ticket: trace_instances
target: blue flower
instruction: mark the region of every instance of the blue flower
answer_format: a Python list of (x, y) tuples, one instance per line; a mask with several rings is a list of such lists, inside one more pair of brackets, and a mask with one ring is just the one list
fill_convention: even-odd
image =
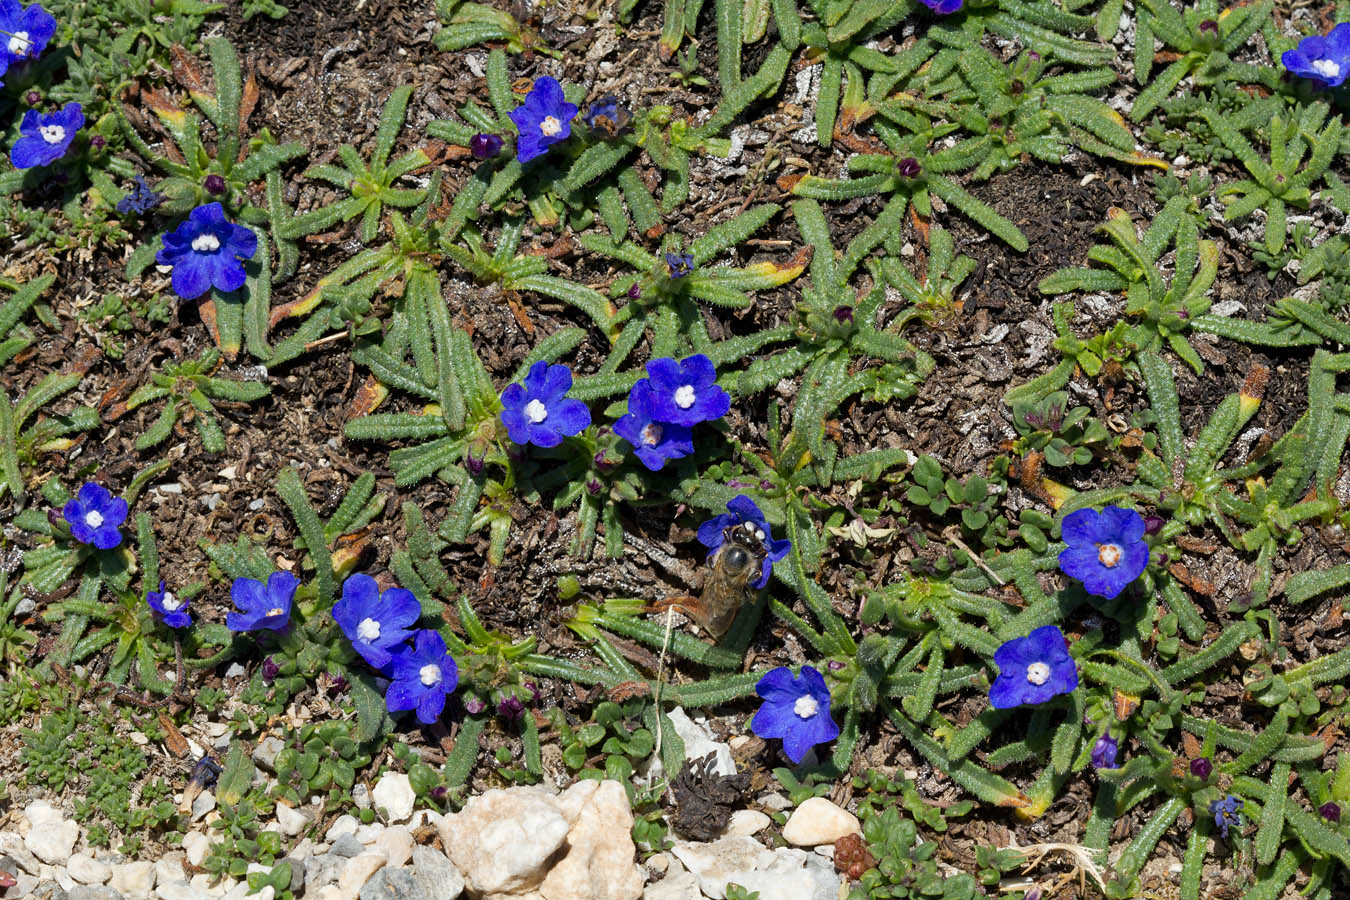
[(252, 258), (257, 248), (257, 236), (248, 228), (227, 222), (220, 202), (214, 202), (194, 208), (189, 217), (172, 232), (161, 235), (162, 249), (157, 252), (156, 260), (159, 264), (172, 266), (172, 284), (174, 292), (182, 299), (193, 300), (213, 287), (224, 292), (235, 291), (245, 285), (246, 275), (242, 260)]
[(673, 279), (680, 279), (694, 271), (695, 265), (692, 254), (678, 254), (666, 252), (665, 256), (669, 277)]
[(582, 401), (564, 397), (572, 385), (572, 373), (566, 365), (551, 365), (541, 359), (532, 365), (524, 380), (524, 385), (511, 384), (503, 391), (501, 421), (506, 427), (511, 440), (518, 444), (532, 444), (545, 448), (558, 446), (564, 437), (578, 434), (591, 424), (590, 410)]
[(386, 693), (387, 708), (391, 712), (415, 709), (418, 720), (425, 725), (436, 721), (443, 711), (447, 695), (455, 690), (458, 678), (456, 662), (448, 652), (443, 638), (434, 630), (422, 629), (416, 632), (412, 648), (404, 646), (392, 656), (393, 679)]
[(698, 540), (709, 548), (709, 559), (725, 541), (726, 528), (750, 523), (756, 527), (757, 535), (764, 543), (767, 554), (762, 566), (761, 576), (753, 585), (756, 589), (763, 588), (768, 582), (773, 563), (785, 557), (791, 548), (791, 541), (787, 539), (776, 540), (772, 538), (769, 524), (756, 504), (747, 495), (738, 495), (726, 504), (730, 514), (722, 514), (704, 522), (698, 527)]
[(990, 690), (990, 700), (993, 707), (1003, 709), (1044, 702), (1055, 696), (1073, 691), (1078, 686), (1078, 675), (1075, 664), (1067, 650), (1064, 636), (1057, 626), (1047, 625), (1032, 631), (1028, 636), (1007, 641), (996, 650), (994, 660), (1000, 671)]
[(128, 505), (125, 499), (112, 496), (108, 490), (97, 483), (89, 482), (82, 486), (74, 499), (68, 501), (63, 508), (63, 517), (70, 526), (72, 536), (81, 543), (90, 544), (102, 550), (114, 549), (122, 542), (122, 536), (119, 527), (127, 518)]
[(963, 4), (963, 0), (921, 0), (921, 2), (931, 10), (940, 15), (950, 15), (960, 10)]
[(1118, 741), (1108, 734), (1103, 734), (1095, 743), (1091, 752), (1091, 760), (1093, 767), (1098, 769), (1105, 768), (1112, 769), (1117, 768)]
[(166, 590), (162, 579), (159, 583), (159, 591), (147, 591), (146, 600), (150, 608), (165, 625), (176, 629), (188, 627), (191, 623), (191, 618), (188, 611), (189, 601), (177, 597)]
[(1109, 599), (1114, 598), (1143, 572), (1149, 562), (1149, 548), (1143, 539), (1146, 525), (1139, 513), (1131, 509), (1107, 506), (1100, 513), (1091, 509), (1077, 510), (1064, 518), (1061, 528), (1062, 537), (1068, 545), (1058, 556), (1059, 567), (1067, 575), (1080, 581), (1088, 593)]
[(1214, 817), (1215, 824), (1221, 831), (1222, 836), (1227, 839), (1229, 835), (1229, 827), (1241, 824), (1240, 813), (1243, 807), (1243, 800), (1237, 796), (1230, 794), (1224, 798), (1210, 803), (1208, 809)]
[(717, 385), (714, 365), (706, 355), (696, 354), (680, 362), (668, 357), (650, 360), (646, 367), (651, 380), (650, 407), (653, 418), (658, 421), (688, 426), (720, 418), (729, 411), (730, 398), (726, 391)]
[(20, 125), (21, 136), (14, 144), (10, 152), (10, 159), (15, 168), (22, 169), (47, 165), (65, 156), (77, 132), (85, 123), (81, 104), (72, 101), (57, 111), (41, 115), (36, 109), (30, 109), (25, 113)]
[(787, 667), (778, 667), (765, 674), (756, 685), (756, 693), (765, 701), (751, 721), (752, 732), (762, 738), (781, 738), (787, 757), (798, 764), (811, 746), (834, 740), (841, 731), (830, 715), (830, 695), (821, 672), (808, 665), (802, 667), (800, 676), (794, 678)]
[(1293, 74), (1307, 78), (1329, 88), (1340, 87), (1350, 75), (1350, 23), (1339, 23), (1327, 36), (1309, 36), (1300, 41), (1296, 48), (1283, 52), (1281, 60), (1286, 69)]
[(115, 204), (117, 211), (124, 215), (133, 213), (143, 214), (164, 202), (166, 195), (153, 191), (143, 175), (137, 173), (134, 177), (134, 185), (131, 191)]
[(354, 574), (343, 583), (342, 597), (332, 608), (331, 614), (358, 653), (375, 669), (385, 669), (392, 657), (391, 649), (403, 643), (412, 633), (407, 627), (415, 623), (421, 614), (420, 604), (410, 591), (400, 588), (389, 588), (381, 594), (374, 578), (364, 574)]
[(517, 158), (522, 164), (545, 154), (549, 147), (570, 138), (571, 122), (578, 112), (578, 107), (565, 101), (562, 88), (558, 81), (546, 75), (536, 79), (532, 88), (521, 105), (508, 114), (520, 134), (516, 144)]
[(236, 578), (232, 585), (231, 598), (241, 612), (229, 612), (226, 617), (226, 625), (229, 630), (241, 632), (265, 629), (276, 631), (284, 630), (289, 622), (293, 596), (299, 584), (299, 579), (289, 572), (277, 571), (270, 575), (265, 586), (262, 582), (248, 578)]
[(652, 386), (650, 380), (644, 378), (635, 383), (628, 396), (628, 412), (613, 424), (614, 431), (633, 446), (635, 455), (651, 471), (659, 471), (667, 460), (683, 458), (693, 453), (692, 433), (690, 427), (660, 421), (654, 416), (651, 401)]
[(0, 58), (0, 72), (11, 66), (26, 60), (35, 59), (41, 54), (54, 34), (57, 26), (57, 20), (39, 4), (33, 4), (25, 8), (15, 0), (0, 0)]

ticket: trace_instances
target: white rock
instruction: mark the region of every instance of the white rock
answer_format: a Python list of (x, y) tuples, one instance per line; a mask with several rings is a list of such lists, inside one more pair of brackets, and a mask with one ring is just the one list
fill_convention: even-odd
[(408, 774), (389, 772), (381, 777), (372, 791), (372, 802), (376, 810), (383, 810), (388, 820), (392, 822), (402, 822), (411, 816), (415, 801), (415, 793), (411, 787)]
[(109, 885), (127, 900), (148, 900), (151, 891), (154, 887), (155, 871), (154, 863), (149, 861), (138, 861), (113, 866)]
[(200, 866), (207, 854), (211, 845), (210, 839), (203, 833), (194, 831), (185, 834), (182, 840), (182, 846), (189, 863), (194, 866)]
[(708, 843), (677, 842), (670, 852), (698, 879), (703, 893), (713, 900), (723, 900), (728, 882), (744, 883), (739, 879), (744, 874), (773, 863), (773, 853), (753, 838), (745, 836), (730, 836)]
[(861, 833), (860, 823), (856, 816), (842, 809), (824, 797), (812, 797), (803, 802), (791, 815), (782, 832), (784, 840), (796, 846), (815, 846), (832, 843), (848, 834)]
[(38, 860), (53, 865), (64, 865), (69, 858), (80, 835), (79, 825), (73, 821), (65, 819), (60, 812), (44, 801), (35, 801), (23, 810), (29, 822), (29, 829), (24, 839), (24, 845)]
[(383, 831), (374, 842), (374, 851), (385, 853), (387, 860), (386, 865), (391, 868), (404, 865), (411, 857), (414, 842), (411, 830), (405, 826), (396, 825), (390, 827)]
[(732, 879), (750, 892), (759, 892), (761, 897), (771, 897), (777, 900), (837, 900), (843, 880), (835, 871), (831, 862), (804, 851), (788, 848), (781, 848), (773, 852), (773, 861), (767, 866), (755, 871), (740, 873)]
[(155, 889), (155, 893), (159, 900), (212, 900), (212, 895), (202, 891), (185, 881), (179, 880), (173, 880), (166, 882), (160, 882)]
[(240, 663), (236, 662), (230, 665), (227, 669), (225, 676), (226, 679), (233, 678), (242, 677), (247, 674), (247, 671)]
[(66, 864), (66, 870), (74, 880), (82, 884), (98, 885), (106, 882), (111, 876), (111, 867), (102, 861), (97, 860), (85, 853), (71, 855)]
[(270, 885), (266, 885), (255, 894), (249, 895), (255, 900), (274, 900), (275, 896), (275, 888)]
[(276, 807), (276, 814), (278, 825), (282, 833), (288, 836), (298, 836), (310, 823), (310, 819), (298, 810), (284, 804), (278, 803)]
[(757, 833), (770, 825), (772, 821), (768, 815), (756, 810), (742, 809), (732, 813), (727, 829), (727, 835), (742, 835), (749, 836)]
[(474, 895), (494, 893), (523, 893), (537, 886), (546, 874), (550, 858), (564, 845), (570, 825), (560, 811), (553, 796), (537, 788), (520, 787), (507, 790), (491, 790), (470, 799), (461, 812), (445, 816), (440, 825), (442, 845), (465, 878), (467, 888)]
[(50, 870), (46, 873), (46, 877), (55, 881), (62, 890), (69, 891), (73, 890), (78, 886), (77, 883), (64, 867), (44, 867)]
[(359, 842), (365, 845), (373, 844), (385, 830), (386, 826), (383, 823), (375, 822), (368, 825), (360, 825), (354, 835)]
[(201, 819), (216, 808), (217, 802), (215, 795), (212, 791), (206, 790), (200, 793), (193, 801), (191, 811), (191, 820), (195, 822)]
[(354, 803), (358, 808), (366, 809), (371, 807), (371, 800), (370, 791), (367, 785), (363, 783), (357, 783), (352, 789), (351, 795)]
[(660, 881), (647, 886), (642, 896), (643, 900), (702, 900), (703, 896), (699, 888), (699, 879), (688, 871), (681, 871), (667, 876)]
[(362, 854), (349, 860), (337, 884), (339, 900), (356, 900), (362, 887), (374, 873), (386, 864), (385, 854), (372, 852)]
[(712, 771), (718, 775), (729, 776), (737, 773), (729, 744), (713, 740), (710, 728), (692, 721), (681, 707), (675, 707), (669, 714), (669, 718), (676, 732), (684, 743), (686, 759), (699, 759), (710, 753), (716, 753)]
[(359, 825), (358, 821), (349, 814), (344, 814), (336, 819), (330, 827), (325, 836), (325, 841), (329, 843), (333, 842), (343, 835), (350, 834), (355, 834)]
[(178, 850), (163, 854), (155, 863), (157, 885), (175, 881), (186, 881), (187, 876), (183, 868), (183, 863), (186, 857), (185, 852)]
[(575, 817), (566, 838), (567, 852), (549, 871), (538, 891), (545, 898), (567, 898), (571, 900), (639, 900), (643, 891), (644, 878), (640, 868), (634, 863), (635, 847), (631, 838), (633, 819), (626, 792), (619, 781), (607, 780), (599, 782), (579, 782), (558, 798), (566, 816), (574, 796), (583, 800)]
[(7, 856), (13, 859), (21, 870), (32, 875), (39, 875), (41, 863), (27, 847), (23, 837), (18, 833), (0, 831), (0, 855)]
[(316, 851), (314, 842), (307, 836), (289, 853), (289, 857), (298, 860), (304, 861), (315, 855)]

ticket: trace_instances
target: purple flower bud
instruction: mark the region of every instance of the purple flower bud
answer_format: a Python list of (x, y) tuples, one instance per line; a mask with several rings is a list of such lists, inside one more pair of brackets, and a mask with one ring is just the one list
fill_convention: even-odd
[(25, 97), (27, 103), (31, 106), (35, 106), (42, 101), (42, 94), (35, 90), (30, 90)]
[(518, 719), (523, 715), (524, 709), (524, 705), (519, 698), (512, 695), (504, 698), (499, 702), (497, 710), (499, 716), (513, 721)]
[(638, 300), (641, 296), (641, 290), (640, 286), (636, 281), (627, 289), (627, 296), (632, 300)]
[(466, 712), (471, 715), (476, 715), (482, 713), (486, 708), (486, 704), (477, 697), (467, 696), (463, 699), (463, 706)]
[(90, 139), (90, 146), (96, 150), (102, 150), (106, 145), (106, 139), (101, 135), (95, 134)]
[(1117, 768), (1118, 740), (1105, 733), (1095, 743), (1091, 753), (1091, 760), (1094, 767), (1098, 769), (1107, 768), (1112, 769)]
[(827, 669), (830, 671), (839, 671), (846, 667), (844, 662), (837, 660), (829, 660), (827, 663)]
[(482, 473), (484, 466), (484, 457), (470, 453), (465, 459), (465, 466), (470, 474), (476, 476)]
[(227, 186), (225, 179), (221, 175), (213, 173), (207, 176), (204, 181), (204, 188), (210, 194), (215, 195), (219, 195), (226, 192)]
[(502, 150), (503, 140), (500, 136), (490, 133), (477, 133), (470, 140), (470, 149), (473, 156), (478, 159), (488, 159), (494, 157)]
[(448, 793), (448, 787), (445, 785), (437, 785), (431, 789), (430, 794), (433, 799), (440, 800), (444, 798)]
[(329, 692), (335, 694), (345, 692), (348, 686), (347, 679), (340, 674), (335, 676), (330, 676), (330, 681)]
[(607, 457), (606, 451), (602, 450), (596, 453), (593, 458), (593, 465), (599, 470), (603, 472), (608, 472), (614, 469), (618, 462)]
[(898, 164), (898, 171), (901, 176), (907, 178), (913, 178), (919, 175), (921, 171), (921, 166), (918, 160), (912, 157), (907, 157)]
[(1027, 56), (1032, 61), (1039, 61), (1041, 58), (1040, 54), (1033, 50), (1029, 50)]
[(1143, 517), (1145, 528), (1145, 534), (1150, 535), (1154, 535), (1159, 533), (1165, 521), (1162, 517), (1153, 515)]
[(1208, 19), (1203, 21), (1198, 25), (1198, 30), (1202, 32), (1208, 31), (1217, 34), (1218, 32), (1218, 25), (1217, 21)]
[(264, 683), (271, 684), (275, 679), (279, 673), (279, 667), (271, 657), (267, 657), (262, 663), (261, 668), (261, 676)]
[(48, 522), (51, 526), (63, 528), (68, 526), (60, 510), (53, 508), (47, 511), (47, 516)]
[(1339, 805), (1333, 801), (1329, 801), (1321, 806), (1318, 811), (1322, 818), (1333, 823), (1339, 823), (1341, 819), (1341, 810)]
[(602, 485), (597, 479), (592, 479), (587, 482), (586, 487), (587, 491), (593, 496), (598, 496), (602, 490)]
[(531, 702), (537, 702), (540, 697), (540, 692), (537, 684), (534, 680), (524, 682), (523, 686), (531, 693)]
[(854, 323), (854, 310), (852, 306), (844, 305), (836, 308), (833, 314), (836, 321), (842, 325), (850, 325)]
[(1190, 761), (1189, 769), (1192, 775), (1203, 780), (1208, 780), (1212, 772), (1212, 764), (1209, 758), (1205, 757), (1200, 757)]

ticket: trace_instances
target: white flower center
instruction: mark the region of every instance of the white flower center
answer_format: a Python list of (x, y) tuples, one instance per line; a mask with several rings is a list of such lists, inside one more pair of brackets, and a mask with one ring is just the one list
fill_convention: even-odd
[(267, 611), (267, 617), (277, 616), (285, 614), (285, 610), (281, 608), (273, 608)]
[(653, 422), (644, 427), (641, 433), (641, 440), (645, 445), (654, 447), (660, 442), (663, 432), (663, 426), (659, 423)]
[(687, 384), (679, 387), (674, 394), (674, 402), (682, 409), (688, 409), (693, 405), (696, 399), (696, 393), (693, 386)]
[(435, 664), (426, 664), (419, 671), (419, 676), (421, 683), (425, 686), (430, 687), (439, 683), (442, 678), (442, 673), (439, 665)]
[(539, 399), (533, 399), (526, 404), (524, 408), (524, 415), (531, 424), (538, 424), (542, 422), (546, 419), (548, 414), (546, 406)]
[(1049, 666), (1042, 662), (1034, 662), (1027, 667), (1026, 677), (1028, 682), (1034, 685), (1042, 685), (1047, 681), (1051, 674), (1051, 670)]
[(1120, 561), (1122, 554), (1121, 548), (1117, 545), (1113, 544), (1098, 544), (1099, 552), (1099, 560), (1104, 567), (1111, 568), (1115, 567)]
[(553, 137), (559, 134), (562, 128), (561, 122), (555, 116), (546, 116), (541, 122), (539, 127), (542, 134), (548, 137)]
[(813, 697), (809, 695), (803, 695), (796, 700), (794, 704), (793, 711), (797, 716), (803, 719), (808, 719), (817, 714), (819, 706), (818, 701)]
[(104, 516), (96, 510), (91, 510), (86, 514), (85, 519), (86, 524), (92, 528), (100, 528), (104, 521)]
[(28, 33), (25, 31), (14, 32), (8, 44), (9, 53), (16, 56), (22, 56), (27, 54), (32, 44), (28, 39)]
[(380, 622), (368, 616), (358, 624), (357, 631), (359, 637), (366, 642), (373, 642), (379, 639), (381, 632)]
[(215, 235), (208, 232), (199, 235), (192, 240), (191, 247), (195, 252), (213, 252), (218, 250), (220, 246), (220, 239)]
[(1325, 78), (1330, 79), (1339, 78), (1341, 71), (1339, 64), (1332, 60), (1326, 59), (1318, 59), (1311, 63), (1313, 69)]
[(168, 612), (173, 612), (184, 606), (184, 601), (178, 598), (170, 592), (165, 592), (161, 601), (161, 606)]
[(38, 128), (39, 133), (43, 140), (52, 145), (59, 144), (64, 140), (65, 134), (65, 130), (63, 126), (59, 125), (43, 125)]

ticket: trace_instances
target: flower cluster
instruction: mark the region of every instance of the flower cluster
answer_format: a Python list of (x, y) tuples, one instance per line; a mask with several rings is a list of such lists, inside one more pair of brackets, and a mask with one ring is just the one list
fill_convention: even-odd
[(1304, 38), (1294, 49), (1283, 52), (1281, 62), (1289, 72), (1313, 81), (1322, 87), (1331, 88), (1340, 87), (1350, 75), (1350, 22), (1337, 24), (1326, 36), (1311, 36)]
[(570, 137), (572, 120), (578, 113), (578, 106), (566, 102), (560, 83), (552, 77), (543, 76), (536, 79), (532, 88), (521, 105), (508, 114), (519, 134), (516, 146), (516, 155), (519, 162), (526, 163), (545, 154), (552, 145), (565, 141)]
[(1088, 593), (1112, 600), (1142, 574), (1149, 561), (1149, 548), (1144, 539), (1146, 525), (1142, 516), (1134, 510), (1107, 505), (1100, 513), (1091, 509), (1081, 509), (1068, 514), (1062, 522), (1061, 534), (1068, 546), (1058, 556), (1059, 567), (1066, 574), (1080, 581)]
[(683, 458), (693, 453), (692, 426), (723, 417), (730, 408), (730, 397), (716, 382), (716, 371), (710, 359), (701, 353), (678, 362), (672, 358), (660, 358), (649, 361), (646, 368), (649, 375), (635, 383), (628, 396), (628, 412), (614, 424), (614, 431), (631, 444), (638, 459), (651, 471), (659, 471), (667, 460)]
[(817, 669), (806, 664), (796, 678), (787, 667), (778, 667), (765, 674), (756, 685), (756, 693), (764, 702), (751, 721), (752, 732), (762, 738), (779, 738), (783, 740), (783, 749), (793, 763), (799, 763), (812, 746), (834, 740), (841, 731), (830, 715), (830, 693), (822, 675)]
[(257, 235), (249, 228), (231, 223), (225, 217), (222, 205), (217, 201), (194, 208), (188, 218), (172, 232), (161, 235), (162, 247), (155, 258), (159, 264), (172, 266), (172, 285), (175, 293), (184, 300), (194, 300), (213, 287), (224, 292), (236, 291), (244, 285), (246, 278), (243, 260), (252, 258), (257, 249)]
[(791, 549), (791, 541), (787, 539), (775, 540), (772, 536), (770, 527), (763, 513), (751, 498), (745, 495), (739, 495), (727, 503), (728, 514), (721, 514), (700, 524), (697, 534), (698, 540), (708, 548), (710, 561), (725, 541), (725, 533), (728, 528), (748, 524), (754, 527), (757, 537), (763, 542), (766, 553), (759, 578), (751, 585), (757, 589), (767, 585), (773, 564), (785, 557)]
[(583, 402), (565, 396), (571, 390), (573, 375), (566, 365), (552, 365), (540, 359), (531, 366), (522, 384), (511, 384), (503, 391), (501, 419), (511, 440), (518, 444), (528, 444), (548, 448), (560, 445), (564, 436), (576, 435), (591, 424), (590, 411)]
[(421, 616), (421, 607), (413, 594), (405, 589), (394, 587), (381, 592), (375, 579), (365, 574), (354, 574), (344, 582), (341, 599), (333, 606), (331, 614), (356, 651), (374, 668), (392, 679), (386, 694), (386, 705), (391, 712), (415, 710), (418, 720), (424, 724), (434, 723), (443, 711), (447, 696), (456, 689), (458, 678), (457, 666), (440, 635), (431, 629), (409, 630)]

